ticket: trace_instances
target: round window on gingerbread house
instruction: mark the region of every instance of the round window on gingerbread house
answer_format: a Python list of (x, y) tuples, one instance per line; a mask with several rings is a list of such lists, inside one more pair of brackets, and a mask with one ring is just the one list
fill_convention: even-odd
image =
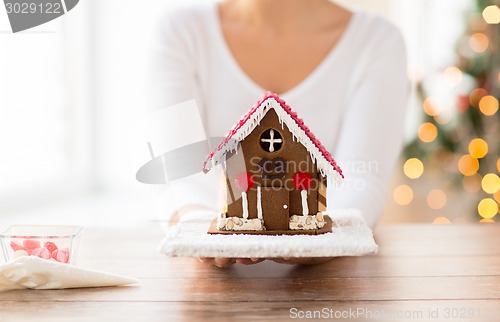
[(275, 130), (277, 129), (270, 128), (263, 132), (260, 137), (260, 145), (263, 150), (267, 152), (275, 152), (281, 149), (281, 148), (283, 144), (283, 139), (279, 131)]

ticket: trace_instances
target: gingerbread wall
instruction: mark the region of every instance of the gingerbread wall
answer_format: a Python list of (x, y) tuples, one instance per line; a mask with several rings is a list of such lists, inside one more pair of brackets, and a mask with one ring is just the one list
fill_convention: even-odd
[[(281, 124), (275, 112), (272, 108), (265, 116), (257, 127), (241, 143), (240, 151), (227, 159), (226, 164), (227, 186), (228, 216), (242, 216), (242, 208), (241, 191), (234, 185), (234, 179), (239, 173), (248, 172), (252, 174), (254, 179), (254, 187), (247, 192), (249, 218), (257, 218), (257, 186), (272, 188), (265, 191), (276, 189), (276, 191), (284, 189), (288, 191), (289, 202), (288, 209), (289, 215), (302, 214), (302, 208), (300, 191), (296, 190), (293, 184), (293, 177), (296, 171), (308, 172), (314, 180), (308, 192), (308, 202), (309, 214), (315, 214), (319, 211), (325, 210), (326, 204), (326, 180), (319, 174), (315, 165), (312, 161), (309, 153), (302, 144), (293, 140), (292, 135), (285, 124)], [(261, 146), (261, 135), (269, 133), (269, 129), (274, 129), (274, 135), (278, 132), (283, 143), (275, 145), (278, 150), (269, 153), (268, 145)], [(262, 204), (264, 214), (266, 204)], [(276, 196), (282, 196), (282, 193), (277, 193)], [(321, 194), (317, 195), (319, 190)]]

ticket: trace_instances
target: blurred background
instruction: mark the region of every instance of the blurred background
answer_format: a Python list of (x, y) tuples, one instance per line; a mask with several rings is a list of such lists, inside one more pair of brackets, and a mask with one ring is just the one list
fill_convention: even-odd
[[(162, 12), (187, 0), (84, 0), (74, 9), (59, 19), (18, 34), (12, 34), (5, 10), (0, 9), (0, 218), (2, 224), (58, 222), (92, 225), (119, 224), (137, 220), (152, 220), (162, 215), (162, 187), (139, 184), (135, 179), (136, 170), (150, 159), (141, 120), (145, 117), (147, 60), (152, 31)], [(402, 30), (408, 47), (408, 75), (413, 85), (406, 127), (405, 149), (396, 168), (382, 223), (418, 222), (435, 223), (494, 222), (497, 218), (500, 195), (500, 116), (498, 99), (500, 94), (500, 2), (491, 0), (341, 0), (344, 5), (372, 11), (389, 19)]]

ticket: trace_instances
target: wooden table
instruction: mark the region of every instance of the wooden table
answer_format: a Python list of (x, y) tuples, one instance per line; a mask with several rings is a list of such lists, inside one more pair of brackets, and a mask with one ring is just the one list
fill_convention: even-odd
[[(374, 321), (500, 321), (500, 224), (458, 225), (430, 225), (424, 224), (382, 226), (377, 229), (375, 235), (381, 251), (375, 256), (336, 259), (326, 264), (309, 267), (283, 265), (267, 261), (253, 266), (235, 266), (229, 269), (210, 268), (190, 258), (169, 258), (156, 252), (156, 247), (162, 236), (161, 227), (153, 222), (132, 228), (110, 229), (86, 229), (83, 239), (79, 265), (140, 278), (143, 282), (139, 286), (85, 289), (37, 291), (33, 290), (19, 290), (0, 293), (0, 321), (115, 321), (121, 321), (272, 320), (288, 320), (311, 314), (317, 311), (330, 320)], [(334, 319), (340, 315), (348, 319)]]

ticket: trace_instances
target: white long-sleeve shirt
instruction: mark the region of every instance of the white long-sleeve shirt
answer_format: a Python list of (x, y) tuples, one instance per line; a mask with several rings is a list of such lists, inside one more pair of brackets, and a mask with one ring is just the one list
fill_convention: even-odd
[[(358, 208), (362, 210), (369, 225), (373, 226), (381, 214), (385, 202), (388, 185), (401, 148), (408, 91), (408, 83), (406, 75), (406, 55), (404, 42), (398, 29), (382, 18), (360, 11), (355, 11), (342, 37), (317, 68), (295, 87), (280, 95), (298, 114), (315, 135), (332, 154), (343, 170), (346, 178), (342, 187), (328, 187), (328, 208)], [(219, 21), (217, 4), (211, 2), (170, 12), (161, 22), (153, 44), (150, 105), (155, 109), (161, 109), (180, 102), (195, 98), (208, 136), (224, 136), (231, 128), (266, 91), (248, 77), (233, 57), (224, 39)], [(178, 207), (192, 203), (208, 204), (215, 198), (205, 198), (215, 189), (209, 189), (210, 184), (202, 183), (197, 188), (187, 181), (176, 188), (183, 193), (177, 193), (175, 199)]]

